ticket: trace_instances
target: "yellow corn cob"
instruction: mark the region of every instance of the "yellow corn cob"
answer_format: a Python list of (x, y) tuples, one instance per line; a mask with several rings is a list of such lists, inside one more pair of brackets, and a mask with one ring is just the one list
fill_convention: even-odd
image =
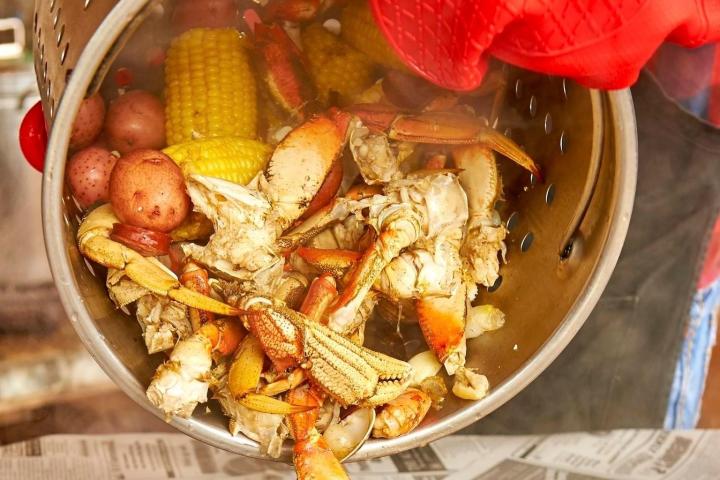
[(264, 167), (271, 152), (271, 148), (267, 145), (254, 140), (235, 137), (221, 137), (196, 140), (179, 144), (167, 148), (163, 151), (178, 164), (185, 175), (196, 174), (225, 179), (240, 184), (246, 184)]
[(386, 67), (403, 70), (407, 69), (378, 28), (372, 15), (368, 0), (351, 0), (343, 9), (340, 17), (342, 38), (349, 44), (368, 56), (371, 60)]
[(302, 46), (307, 58), (311, 76), (317, 88), (320, 100), (327, 103), (331, 92), (337, 92), (341, 100), (347, 102), (354, 96), (363, 91), (373, 83), (374, 65), (364, 54), (346, 44), (337, 36), (329, 32), (319, 23), (308, 25), (301, 33)]
[(172, 145), (200, 138), (226, 136), (255, 137), (257, 111), (255, 82), (245, 47), (246, 40), (234, 29), (213, 29), (197, 28), (184, 33), (173, 41), (167, 53), (165, 72), (166, 126), (168, 144)]

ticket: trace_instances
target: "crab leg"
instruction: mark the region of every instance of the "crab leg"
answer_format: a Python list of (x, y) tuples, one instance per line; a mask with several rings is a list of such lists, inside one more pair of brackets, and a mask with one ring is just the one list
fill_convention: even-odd
[(365, 251), (358, 264), (351, 274), (342, 294), (331, 310), (330, 321), (340, 323), (348, 323), (355, 315), (363, 300), (386, 266), (405, 249), (417, 241), (422, 234), (422, 229), (420, 219), (416, 213), (402, 204), (398, 204), (396, 210), (388, 215), (381, 228), (376, 242)]
[(300, 312), (306, 315), (310, 321), (319, 322), (327, 325), (325, 313), (329, 305), (333, 302), (337, 295), (336, 283), (332, 276), (325, 274), (313, 280), (307, 295), (300, 308)]
[(453, 151), (453, 158), (456, 165), (463, 170), (458, 176), (468, 198), (469, 219), (466, 236), (461, 252), (470, 265), (469, 270), (474, 282), (490, 287), (496, 281), (500, 265), (498, 253), (504, 256), (506, 230), (498, 218), (494, 218), (494, 205), (501, 192), (501, 182), (494, 154), (490, 149), (477, 145), (457, 147)]
[(431, 111), (418, 114), (405, 113), (384, 105), (366, 104), (353, 106), (350, 111), (361, 118), (364, 125), (375, 131), (387, 131), (388, 137), (393, 140), (432, 144), (461, 145), (479, 144), (488, 147), (512, 160), (542, 180), (542, 175), (539, 166), (514, 141), (487, 125), (485, 120), (465, 113), (444, 111)]
[[(180, 281), (185, 287), (207, 296), (210, 292), (209, 277), (207, 270), (203, 269), (194, 262), (190, 261), (184, 266)], [(188, 313), (193, 330), (194, 331), (198, 330), (202, 324), (214, 320), (215, 315), (211, 312), (194, 308), (190, 308)]]
[(181, 303), (194, 308), (227, 316), (237, 315), (237, 309), (183, 286), (171, 272), (155, 259), (150, 257), (145, 257), (131, 249), (109, 238), (113, 225), (120, 222), (113, 212), (110, 204), (105, 204), (92, 211), (80, 225), (77, 236), (80, 252), (86, 257), (106, 267), (124, 271), (125, 275), (131, 280), (155, 294), (168, 297)]

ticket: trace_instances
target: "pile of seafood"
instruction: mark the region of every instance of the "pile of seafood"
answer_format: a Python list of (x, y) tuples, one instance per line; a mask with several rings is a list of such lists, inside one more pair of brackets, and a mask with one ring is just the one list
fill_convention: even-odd
[[(258, 442), (262, 451), (276, 457), (288, 436), (294, 441), (294, 461), (299, 478), (347, 478), (341, 463), (370, 438), (393, 438), (414, 430), (432, 408), (440, 409), (448, 394), (471, 401), (483, 398), (490, 388), (485, 375), (465, 365), (466, 341), (503, 325), (505, 316), (494, 306), (480, 304), (477, 286), (493, 286), (504, 258), (506, 229), (494, 205), (503, 193), (495, 156), (497, 152), (539, 177), (539, 169), (517, 144), (490, 127), (476, 101), (496, 93), (492, 87), (457, 95), (425, 83), (399, 62), (375, 26), (367, 3), (279, 0), (235, 16), (234, 2), (213, 1), (209, 10), (190, 0), (176, 2), (172, 20), (177, 33), (163, 56), (164, 84), (160, 92), (132, 89), (132, 74), (119, 69), (117, 95), (107, 100), (96, 93), (83, 101), (72, 132), (67, 178), (73, 196), (86, 213), (76, 235), (80, 252), (88, 259), (107, 268), (106, 286), (111, 301), (138, 320), (148, 353), (166, 355), (147, 388), (147, 398), (168, 417), (190, 417), (209, 397), (217, 400), (228, 420), (231, 435), (241, 433)], [(413, 356), (373, 349), (364, 332), (372, 322), (410, 326), (423, 336), (428, 348)]]

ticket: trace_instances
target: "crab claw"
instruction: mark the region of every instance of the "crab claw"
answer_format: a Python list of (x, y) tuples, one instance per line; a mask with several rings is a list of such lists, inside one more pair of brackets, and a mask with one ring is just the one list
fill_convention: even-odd
[(464, 285), (456, 289), (451, 297), (424, 297), (415, 301), (419, 325), (427, 344), (437, 357), (445, 366), (446, 370), (451, 376), (457, 369), (465, 364), (466, 347), (464, 334), (466, 311), (466, 289)]
[(350, 480), (339, 460), (337, 459), (324, 438), (314, 427), (304, 439), (296, 440), (293, 452), (293, 460), (297, 474), (298, 480), (310, 480), (314, 479), (337, 480)]
[(294, 364), (301, 364), (312, 381), (342, 405), (361, 405), (376, 406), (395, 398), (405, 390), (412, 378), (412, 367), (407, 363), (357, 345), (326, 327), (309, 319), (304, 315), (263, 297), (249, 297), (242, 302), (242, 306), (250, 313), (247, 317), (252, 331), (262, 343), (265, 353), (273, 362), (278, 370), (285, 369)]
[(315, 116), (290, 132), (277, 147), (269, 162), (266, 174), (266, 181), (259, 186), (274, 206), (273, 214), (277, 219), (280, 230), (284, 231), (305, 212), (313, 199), (317, 194), (344, 148), (350, 116), (337, 111), (331, 111), (326, 114)]
[(507, 157), (532, 173), (541, 181), (542, 175), (539, 166), (512, 140), (496, 130), (490, 127), (481, 119), (464, 113), (454, 112), (426, 112), (419, 114), (400, 114), (392, 122), (389, 128), (388, 135), (391, 139), (419, 143), (460, 145), (465, 144), (482, 144)]
[(260, 23), (254, 26), (256, 45), (256, 54), (258, 69), (264, 82), (267, 86), (269, 93), (279, 106), (298, 119), (302, 119), (305, 105), (316, 96), (313, 84), (308, 75), (302, 53), (282, 28), (278, 25), (269, 25)]
[(151, 257), (145, 257), (122, 244), (111, 240), (109, 236), (114, 224), (119, 223), (118, 219), (114, 214), (110, 204), (105, 204), (92, 211), (85, 219), (79, 227), (77, 237), (80, 252), (86, 257), (106, 267), (124, 271), (128, 278), (139, 285), (158, 295), (168, 297), (185, 305), (201, 310), (227, 316), (237, 315), (237, 309), (186, 287), (182, 286), (175, 275), (157, 260)]

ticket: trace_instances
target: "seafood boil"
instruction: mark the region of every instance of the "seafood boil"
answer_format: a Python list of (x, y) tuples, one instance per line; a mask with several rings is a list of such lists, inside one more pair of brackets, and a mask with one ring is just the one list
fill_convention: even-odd
[[(502, 327), (506, 318), (497, 307), (484, 303), (480, 288), (494, 285), (505, 258), (506, 227), (494, 205), (504, 195), (497, 162), (512, 162), (541, 179), (540, 167), (514, 142), (492, 127), (497, 111), (485, 111), (479, 99), (495, 94), (490, 88), (465, 94), (441, 90), (416, 77), (396, 57), (377, 29), (366, 1), (276, 0), (259, 4), (241, 16), (192, 15), (193, 1), (175, 1), (174, 36), (165, 53), (162, 90), (144, 90), (124, 78), (113, 97), (89, 95), (76, 119), (66, 177), (77, 205), (86, 212), (76, 234), (79, 251), (88, 260), (105, 267), (108, 296), (117, 307), (137, 318), (148, 354), (164, 355), (146, 390), (148, 400), (167, 417), (189, 417), (211, 398), (218, 401), (232, 435), (242, 434), (257, 442), (262, 452), (278, 458), (285, 441), (293, 441), (293, 459), (299, 479), (348, 478), (342, 464), (369, 438), (395, 438), (413, 430), (450, 395), (466, 400), (481, 400), (492, 387), (483, 373), (465, 363), (467, 340)], [(383, 323), (400, 336), (400, 323), (416, 328), (428, 347), (414, 356), (385, 347), (365, 334), (372, 322)]]

